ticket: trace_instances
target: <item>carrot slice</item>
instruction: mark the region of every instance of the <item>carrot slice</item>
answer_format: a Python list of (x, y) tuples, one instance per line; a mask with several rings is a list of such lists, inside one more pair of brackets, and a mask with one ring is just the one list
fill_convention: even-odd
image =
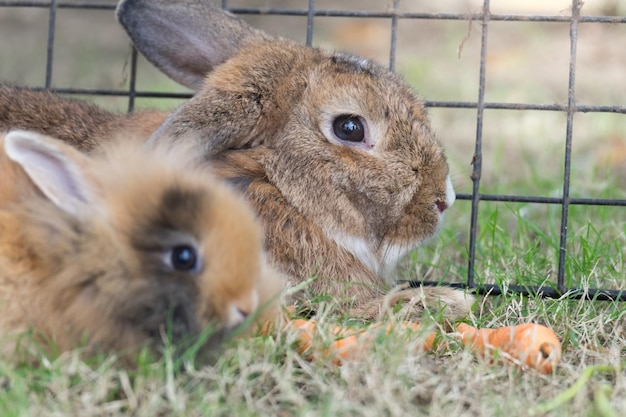
[[(364, 350), (368, 349), (373, 340), (381, 333), (381, 326), (375, 324), (370, 326), (366, 329), (353, 329), (337, 326), (333, 330), (333, 335), (335, 339), (329, 343), (322, 343), (324, 347), (313, 345), (315, 334), (316, 324), (314, 320), (295, 319), (287, 321), (287, 326), (295, 330), (298, 337), (297, 344), (298, 351), (306, 356), (307, 360), (314, 360), (319, 357), (328, 358), (332, 358), (333, 363), (340, 364), (347, 360), (352, 360), (358, 357)], [(427, 335), (422, 348), (424, 350), (429, 350), (433, 348), (436, 336), (436, 332), (431, 332)], [(403, 322), (398, 324), (401, 328), (416, 331), (420, 328), (418, 323)], [(394, 330), (395, 324), (386, 324), (384, 332), (389, 333)]]
[(478, 329), (466, 324), (462, 323), (457, 325), (457, 329), (461, 335), (461, 339), (465, 345), (471, 348), (479, 355), (489, 360), (493, 360), (497, 352), (501, 352), (513, 359), (536, 369), (544, 373), (551, 373), (560, 360), (561, 354), (561, 345), (555, 333), (550, 329), (542, 325), (531, 323), (493, 329)]

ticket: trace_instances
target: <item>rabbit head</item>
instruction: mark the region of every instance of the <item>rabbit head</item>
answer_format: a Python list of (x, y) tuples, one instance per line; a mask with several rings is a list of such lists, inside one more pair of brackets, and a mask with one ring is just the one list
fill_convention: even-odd
[(83, 343), (107, 351), (131, 352), (143, 345), (156, 346), (167, 337), (184, 345), (212, 325), (216, 330), (202, 347), (208, 353), (249, 315), (261, 314), (263, 320), (270, 316), (282, 285), (280, 276), (267, 265), (262, 248), (262, 233), (253, 214), (243, 199), (215, 180), (184, 148), (147, 150), (130, 142), (117, 142), (100, 149), (97, 155), (88, 157), (60, 141), (26, 131), (12, 131), (1, 139), (0, 170), (9, 180), (0, 185), (0, 305), (2, 332), (33, 328), (64, 351)]
[[(241, 185), (249, 193), (253, 177), (275, 188), (284, 202), (306, 221), (312, 222), (332, 244), (347, 252), (375, 275), (387, 276), (400, 257), (433, 235), (441, 225), (443, 212), (454, 202), (455, 195), (448, 174), (448, 167), (442, 145), (433, 135), (423, 103), (398, 75), (369, 60), (343, 53), (328, 52), (308, 47), (255, 30), (236, 17), (202, 0), (122, 0), (117, 9), (118, 18), (140, 51), (171, 78), (195, 90), (195, 96), (172, 114), (150, 138), (151, 143), (195, 141), (206, 157), (216, 161), (233, 183)], [(270, 254), (272, 244), (282, 237), (269, 238)], [(256, 208), (261, 211), (268, 205), (259, 203)], [(273, 220), (260, 213), (266, 223)]]

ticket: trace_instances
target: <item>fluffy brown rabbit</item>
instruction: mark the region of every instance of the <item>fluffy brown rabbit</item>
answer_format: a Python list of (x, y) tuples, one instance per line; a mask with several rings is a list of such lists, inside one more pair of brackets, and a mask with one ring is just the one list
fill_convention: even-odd
[(343, 53), (326, 52), (258, 31), (238, 18), (203, 0), (122, 0), (116, 14), (138, 49), (153, 63), (172, 78), (196, 91), (196, 95), (169, 116), (153, 112), (116, 116), (80, 102), (11, 87), (0, 88), (0, 127), (30, 127), (59, 136), (86, 151), (94, 148), (113, 130), (129, 130), (148, 139), (148, 143), (194, 143), (219, 174), (244, 192), (263, 223), (270, 260), (296, 284), (315, 276), (303, 298), (329, 294), (349, 307), (350, 314), (367, 319), (377, 316), (384, 304), (406, 304), (413, 313), (420, 314), (425, 304), (435, 308), (443, 305), (449, 318), (467, 314), (473, 297), (451, 288), (404, 289), (387, 296), (394, 283), (391, 273), (400, 258), (434, 235), (441, 225), (444, 211), (451, 206), (455, 198), (442, 145), (433, 135), (423, 103), (398, 75), (367, 59)]
[(243, 198), (215, 180), (181, 148), (174, 151), (155, 149), (149, 152), (134, 144), (108, 144), (92, 159), (60, 141), (34, 133), (17, 130), (0, 137), (0, 320), (1, 350), (9, 355), (15, 345), (14, 336), (32, 328), (37, 339), (62, 351), (85, 345), (98, 351), (123, 353), (128, 358), (142, 346), (156, 347), (169, 334), (173, 342), (183, 346), (209, 326), (217, 328), (199, 351), (211, 355), (223, 339), (250, 314), (259, 314), (259, 320), (271, 318), (284, 280), (268, 266), (262, 248), (262, 233), (253, 214)]

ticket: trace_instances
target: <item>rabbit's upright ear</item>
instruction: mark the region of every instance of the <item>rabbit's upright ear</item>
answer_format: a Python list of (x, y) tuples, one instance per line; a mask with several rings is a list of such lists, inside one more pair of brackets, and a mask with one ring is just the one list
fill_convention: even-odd
[(174, 80), (196, 91), (201, 88), (205, 75), (215, 67), (237, 54), (244, 41), (252, 39), (265, 39), (270, 37), (248, 25), (244, 21), (212, 4), (207, 0), (122, 0), (117, 7), (117, 18), (129, 35), (137, 49), (152, 63)]
[(65, 211), (73, 215), (78, 215), (87, 208), (89, 204), (93, 202), (93, 191), (89, 184), (89, 179), (86, 174), (85, 169), (88, 163), (87, 157), (63, 143), (52, 138), (28, 131), (15, 130), (8, 133), (4, 139), (4, 151), (8, 158), (20, 165), (38, 189), (53, 203)]

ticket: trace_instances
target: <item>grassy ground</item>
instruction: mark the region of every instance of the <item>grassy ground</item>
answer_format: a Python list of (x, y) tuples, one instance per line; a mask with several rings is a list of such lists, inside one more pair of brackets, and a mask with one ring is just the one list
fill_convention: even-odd
[[(448, 415), (462, 416), (591, 415), (598, 406), (611, 411), (594, 415), (619, 416), (626, 412), (624, 397), (624, 374), (620, 369), (625, 346), (623, 309), (608, 303), (576, 302), (519, 298), (513, 296), (479, 301), (473, 320), (483, 326), (493, 327), (532, 319), (552, 326), (564, 341), (564, 359), (555, 374), (546, 376), (531, 370), (519, 370), (511, 366), (491, 365), (476, 360), (475, 356), (452, 342), (447, 348), (431, 353), (419, 353), (420, 336), (398, 333), (382, 338), (362, 357), (338, 367), (327, 361), (307, 362), (292, 349), (293, 334), (289, 333), (272, 338), (253, 338), (240, 341), (227, 348), (215, 365), (196, 367), (189, 365), (184, 372), (174, 372), (169, 356), (157, 361), (145, 361), (134, 371), (117, 366), (113, 357), (83, 362), (74, 351), (34, 368), (1, 363), (2, 383), (0, 406), (3, 416), (129, 415), (140, 416), (180, 415), (187, 416), (309, 415), (313, 416)], [(579, 378), (598, 369), (589, 380), (577, 385)], [(337, 320), (328, 317), (321, 329)], [(610, 388), (608, 395), (602, 395), (605, 386)]]
[[(378, 341), (366, 355), (339, 368), (326, 361), (307, 362), (292, 349), (294, 334), (244, 339), (228, 347), (214, 366), (187, 366), (184, 372), (174, 371), (171, 358), (143, 359), (137, 370), (124, 369), (113, 356), (84, 361), (76, 351), (45, 360), (37, 368), (0, 360), (0, 416), (153, 416), (246, 415), (361, 416), (401, 415), (508, 416), (542, 415), (559, 416), (626, 416), (626, 372), (620, 369), (626, 355), (626, 303), (553, 300), (507, 294), (500, 297), (479, 298), (468, 321), (483, 328), (513, 325), (532, 320), (551, 326), (563, 341), (563, 361), (553, 376), (477, 361), (474, 355), (451, 341), (448, 348), (428, 353), (417, 352), (421, 336), (396, 333)], [(542, 196), (562, 195), (565, 115), (555, 112), (488, 110), (485, 114), (482, 192)], [(555, 279), (559, 246), (560, 205), (482, 202), (480, 206), (476, 272), (478, 283), (550, 285)], [(568, 24), (493, 22), (490, 26), (486, 100), (550, 104), (567, 102)], [(397, 69), (429, 100), (476, 101), (480, 25), (451, 21), (400, 21)], [(81, 11), (65, 9), (59, 11), (52, 85), (65, 87), (125, 89), (128, 84), (128, 42), (108, 11)], [(568, 286), (625, 288), (626, 213), (623, 207), (571, 206), (568, 228), (566, 278)], [(571, 192), (574, 197), (626, 198), (626, 117), (622, 114), (596, 113), (575, 116)], [(623, 105), (626, 26), (581, 24), (579, 36), (576, 94), (578, 104)], [(47, 13), (37, 9), (0, 8), (0, 80), (32, 85), (43, 85)], [(404, 262), (398, 277), (462, 282), (467, 275), (467, 248), (470, 212), (469, 201), (459, 201), (449, 210), (442, 233)], [(315, 24), (315, 44), (352, 50), (387, 63), (388, 59), (389, 21), (318, 18)], [(476, 130), (476, 110), (430, 109), (433, 125), (447, 148), (457, 192), (471, 192), (470, 165)], [(302, 41), (302, 18), (258, 17), (254, 24)], [(182, 91), (141, 59), (138, 90)], [(475, 2), (441, 2), (446, 12), (465, 12), (476, 7)], [(112, 109), (125, 110), (124, 98), (88, 98)], [(587, 5), (590, 15), (610, 12), (617, 3), (606, 1)], [(137, 106), (174, 108), (178, 102), (141, 99)], [(321, 314), (322, 333), (344, 318)], [(540, 11), (507, 9), (507, 1), (491, 1), (499, 13)], [(549, 9), (543, 3), (541, 13), (566, 14), (567, 2)], [(404, 10), (422, 11), (414, 1), (403, 2)], [(332, 2), (317, 1), (318, 8), (338, 7)], [(231, 6), (242, 6), (246, 2), (232, 0)]]

